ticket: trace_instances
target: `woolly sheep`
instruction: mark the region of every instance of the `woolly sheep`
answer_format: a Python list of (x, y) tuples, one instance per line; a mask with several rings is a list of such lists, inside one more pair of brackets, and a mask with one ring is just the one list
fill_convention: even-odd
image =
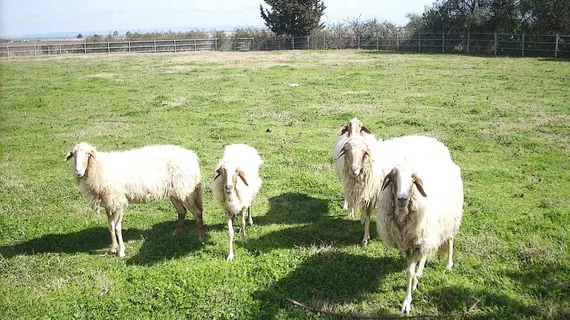
[(395, 166), (385, 178), (382, 187), (379, 207), (377, 213), (377, 230), (386, 246), (397, 248), (406, 256), (408, 285), (406, 297), (402, 306), (402, 312), (409, 313), (411, 309), (412, 291), (416, 290), (419, 279), (423, 274), (423, 270), (427, 257), (439, 250), (442, 257), (447, 257), (447, 269), (451, 269), (453, 265), (453, 240), (460, 226), (463, 212), (463, 186), (460, 168), (451, 161), (438, 162), (406, 162)]
[(229, 253), (226, 261), (232, 261), (234, 257), (233, 244), (234, 231), (233, 228), (233, 222), (236, 216), (241, 214), (241, 236), (242, 242), (247, 243), (245, 217), (245, 211), (247, 208), (248, 220), (249, 225), (253, 225), (252, 214), (252, 202), (261, 187), (262, 182), (258, 172), (260, 167), (263, 162), (258, 153), (253, 147), (243, 144), (235, 144), (226, 146), (223, 156), (219, 162), (217, 167), (215, 176), (212, 183), (212, 192), (214, 199), (225, 209), (229, 238)]
[(364, 236), (361, 244), (366, 245), (370, 240), (370, 223), (371, 213), (378, 207), (381, 186), (385, 176), (396, 164), (407, 159), (422, 159), (432, 161), (443, 161), (451, 159), (449, 151), (443, 144), (434, 138), (423, 136), (409, 136), (399, 137), (384, 141), (378, 141), (371, 135), (357, 135), (348, 138), (338, 154), (336, 164), (341, 177), (345, 196), (351, 207), (361, 212), (361, 221), (364, 225)]
[[(357, 118), (349, 120), (347, 124), (340, 128), (337, 134), (333, 144), (333, 159), (335, 159), (337, 174), (340, 180), (342, 176), (341, 176), (340, 172), (340, 166), (338, 161), (336, 161), (343, 147), (347, 140), (350, 136), (359, 135), (364, 135), (362, 136), (370, 135), (375, 141), (375, 138), (372, 134), (370, 130), (364, 125), (364, 123)], [(344, 200), (343, 209), (349, 211), (349, 217), (354, 217), (354, 209), (350, 205), (346, 197)]]
[(178, 222), (173, 235), (177, 235), (181, 232), (187, 210), (193, 213), (198, 228), (199, 240), (204, 240), (201, 174), (197, 155), (192, 151), (176, 146), (168, 145), (150, 146), (138, 149), (120, 152), (100, 152), (84, 141), (75, 146), (65, 159), (74, 158), (74, 174), (76, 182), (84, 195), (90, 200), (90, 204), (95, 208), (103, 207), (106, 211), (108, 216), (108, 225), (111, 238), (111, 247), (108, 253), (117, 253), (122, 258), (125, 254), (125, 248), (122, 235), (122, 223), (123, 211), (129, 203), (144, 203), (161, 199), (169, 198), (178, 212)]

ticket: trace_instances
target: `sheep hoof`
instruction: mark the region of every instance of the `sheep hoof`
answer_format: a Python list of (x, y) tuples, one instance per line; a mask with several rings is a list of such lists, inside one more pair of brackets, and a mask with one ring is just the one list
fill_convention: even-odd
[(362, 246), (367, 246), (369, 244), (370, 240), (368, 239), (363, 239), (361, 243)]
[(407, 305), (405, 301), (404, 304), (402, 307), (402, 313), (409, 314), (411, 310), (411, 303), (409, 302), (408, 301)]
[(234, 255), (232, 252), (229, 256), (228, 254), (227, 261), (227, 262), (231, 262), (233, 260), (234, 256)]
[(454, 263), (452, 262), (448, 264), (446, 268), (448, 270), (446, 271), (451, 271), (454, 265)]
[(248, 223), (250, 226), (253, 225), (253, 220), (251, 219), (247, 221), (249, 222)]
[(125, 253), (122, 251), (123, 252), (119, 252), (118, 255), (120, 258), (121, 258), (125, 257)]

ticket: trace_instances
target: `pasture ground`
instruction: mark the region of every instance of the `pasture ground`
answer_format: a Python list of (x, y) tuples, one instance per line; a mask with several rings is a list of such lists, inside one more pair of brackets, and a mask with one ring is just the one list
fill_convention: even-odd
[[(322, 317), (290, 306), (287, 297), (324, 310), (373, 316), (397, 316), (406, 291), (405, 261), (395, 250), (384, 248), (373, 229), (371, 245), (361, 248), (362, 229), (358, 218), (349, 218), (342, 208), (341, 188), (334, 171), (331, 144), (340, 125), (358, 115), (380, 139), (409, 134), (428, 134), (445, 142), (463, 171), (466, 205), (463, 224), (456, 239), (455, 268), (446, 273), (444, 262), (437, 258), (428, 264), (412, 305), (412, 314), (506, 318), (570, 318), (570, 63), (532, 58), (489, 58), (452, 55), (412, 55), (357, 51), (297, 51), (258, 53), (208, 52), (178, 54), (57, 57), (52, 59), (1, 61), (0, 138), (0, 319), (33, 318), (215, 318), (309, 319)], [(88, 141), (103, 151), (122, 150), (153, 144), (178, 144), (198, 153), (205, 182), (205, 244), (198, 243), (196, 226), (190, 214), (181, 236), (172, 237), (177, 213), (168, 201), (128, 207), (124, 219), (126, 258), (100, 257), (110, 243), (105, 214), (91, 211), (74, 184), (69, 163), (62, 162), (65, 154), (79, 141)], [(249, 242), (242, 245), (236, 235), (236, 260), (226, 264), (227, 234), (222, 211), (213, 203), (209, 184), (225, 144), (240, 142), (257, 147), (265, 162), (261, 171), (264, 183), (253, 207), (255, 225), (248, 229)]]

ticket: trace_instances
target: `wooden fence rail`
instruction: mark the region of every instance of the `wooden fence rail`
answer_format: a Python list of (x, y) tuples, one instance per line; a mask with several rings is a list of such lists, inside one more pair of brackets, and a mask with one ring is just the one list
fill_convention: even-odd
[(385, 51), (434, 53), (451, 53), (514, 56), (538, 56), (570, 59), (570, 35), (539, 35), (517, 34), (483, 33), (412, 33), (400, 32), (379, 36), (344, 35), (334, 36), (329, 34), (315, 35), (303, 37), (276, 37), (224, 38), (155, 40), (94, 42), (74, 41), (63, 43), (44, 42), (40, 41), (33, 44), (21, 42), (6, 43), (0, 46), (0, 57), (8, 58), (49, 56), (54, 55), (105, 53), (151, 53), (197, 51), (248, 51), (357, 49)]

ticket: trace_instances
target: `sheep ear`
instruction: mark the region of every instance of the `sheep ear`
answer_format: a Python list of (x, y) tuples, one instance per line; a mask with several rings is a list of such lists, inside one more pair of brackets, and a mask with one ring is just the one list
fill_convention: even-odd
[(223, 169), (219, 168), (216, 170), (216, 174), (214, 178), (212, 179), (215, 180), (222, 174), (222, 170)]
[(416, 186), (418, 190), (423, 197), (427, 197), (426, 193), (425, 192), (423, 187), (423, 183), (421, 179), (414, 173), (413, 176), (414, 183)]
[(385, 176), (384, 181), (381, 190), (383, 191), (392, 181), (397, 172), (395, 168), (393, 169), (392, 169), (390, 173)]
[(335, 160), (337, 160), (346, 153), (346, 149), (345, 151), (344, 147), (336, 158)]
[(69, 159), (73, 157), (73, 152), (69, 152), (66, 156), (64, 161), (68, 161)]
[(249, 185), (246, 179), (244, 172), (239, 169), (237, 169), (237, 173), (246, 186), (250, 186)]
[(372, 134), (371, 132), (366, 126), (362, 126), (361, 128), (361, 132), (366, 132), (364, 133)]
[(346, 125), (342, 127), (338, 135), (340, 136), (348, 132), (348, 128)]

